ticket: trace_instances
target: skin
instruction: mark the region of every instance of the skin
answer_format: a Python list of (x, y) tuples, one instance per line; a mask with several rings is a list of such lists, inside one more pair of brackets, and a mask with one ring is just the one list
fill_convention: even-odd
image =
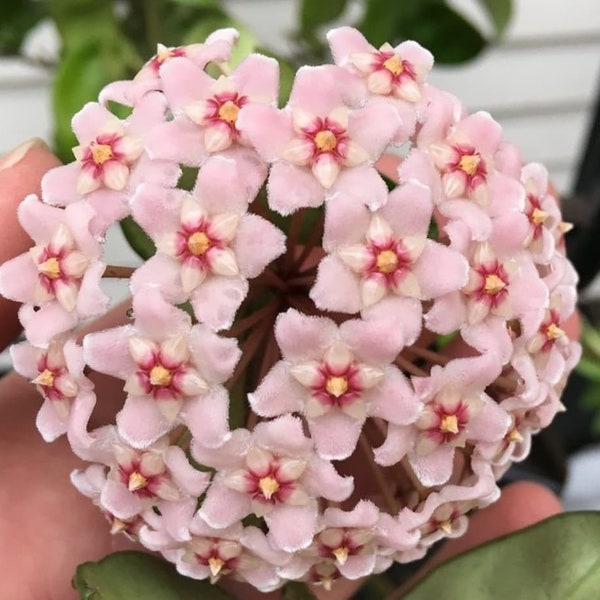
[[(0, 581), (4, 597), (25, 600), (72, 600), (78, 597), (70, 582), (77, 565), (85, 561), (96, 560), (113, 551), (135, 547), (120, 536), (111, 536), (106, 522), (100, 512), (89, 500), (78, 493), (69, 481), (69, 473), (83, 464), (71, 453), (64, 437), (49, 445), (44, 442), (35, 427), (35, 417), (42, 400), (33, 387), (13, 372), (0, 380), (0, 476)], [(469, 530), (463, 538), (449, 541), (419, 574), (417, 579), (440, 562), (491, 539), (537, 522), (561, 511), (561, 505), (556, 496), (539, 484), (523, 482), (506, 487), (499, 502), (473, 515)], [(18, 163), (6, 169), (0, 159), (0, 201), (3, 217), (3, 233), (0, 237), (0, 263), (25, 251), (31, 244), (16, 222), (16, 207), (27, 193), (38, 192), (42, 173), (59, 163), (46, 147), (38, 144), (32, 147)], [(96, 382), (103, 405), (93, 414), (93, 426), (110, 422), (122, 400), (122, 383), (97, 378)], [(19, 332), (15, 303), (0, 299), (0, 348), (4, 348)], [(362, 582), (341, 581), (330, 594), (316, 589), (319, 599), (337, 600), (349, 597)], [(126, 309), (122, 307), (93, 325), (95, 329), (117, 324)], [(234, 584), (232, 588), (243, 598), (276, 599), (278, 594), (258, 594)], [(384, 167), (396, 170), (392, 161)]]

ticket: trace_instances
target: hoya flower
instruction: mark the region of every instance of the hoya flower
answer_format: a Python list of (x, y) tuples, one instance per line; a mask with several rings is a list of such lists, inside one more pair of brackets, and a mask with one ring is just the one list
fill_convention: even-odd
[(218, 465), (219, 471), (208, 490), (199, 514), (211, 527), (220, 528), (227, 527), (251, 513), (264, 517), (269, 530), (269, 537), (274, 547), (290, 553), (311, 544), (316, 529), (317, 507), (315, 498), (319, 496), (340, 502), (352, 492), (352, 479), (339, 476), (331, 464), (315, 455), (312, 446), (312, 441), (304, 436), (301, 420), (288, 414), (275, 420), (258, 424), (250, 436), (241, 430), (238, 435), (218, 450), (203, 448), (198, 445), (193, 446), (192, 451), (195, 458), (207, 466)]
[(208, 36), (204, 43), (200, 43), (171, 47), (158, 43), (155, 55), (145, 64), (131, 81), (116, 81), (104, 87), (99, 96), (100, 102), (105, 105), (110, 101), (117, 102), (126, 106), (134, 106), (150, 91), (163, 89), (162, 68), (174, 58), (178, 58), (203, 68), (210, 62), (218, 64), (226, 62), (230, 59), (232, 46), (238, 40), (239, 34), (234, 28), (226, 28), (217, 30)]
[(376, 415), (400, 424), (412, 422), (417, 417), (418, 405), (413, 394), (399, 370), (391, 364), (400, 350), (401, 336), (383, 341), (379, 335), (385, 326), (358, 321), (347, 321), (338, 328), (330, 319), (305, 316), (294, 310), (290, 310), (278, 317), (275, 334), (284, 358), (272, 368), (256, 391), (248, 397), (253, 409), (260, 416), (273, 416), (290, 412), (300, 412), (305, 416), (319, 456), (329, 459), (346, 459), (354, 450), (367, 416)]
[(71, 338), (54, 338), (46, 348), (38, 348), (26, 341), (11, 347), (11, 356), (15, 370), (35, 384), (44, 401), (37, 414), (36, 425), (45, 440), (49, 442), (69, 431), (70, 442), (75, 447), (87, 442), (84, 428), (96, 402), (93, 383), (84, 375), (84, 364), (81, 347)]
[(148, 289), (135, 296), (133, 302), (134, 324), (87, 335), (84, 341), (85, 361), (96, 370), (125, 380), (125, 390), (128, 394), (125, 404), (117, 416), (119, 434), (134, 447), (145, 448), (180, 423), (185, 423), (195, 435), (209, 445), (219, 445), (228, 437), (228, 394), (222, 384), (231, 374), (239, 358), (239, 351), (235, 340), (218, 337), (201, 325), (191, 326), (190, 317), (184, 312), (166, 303), (157, 290)]
[(253, 104), (275, 105), (278, 91), (278, 65), (275, 60), (259, 55), (250, 55), (228, 76), (222, 75), (216, 80), (211, 77), (199, 66), (189, 61), (181, 60), (172, 60), (160, 70), (165, 93), (173, 119), (162, 124), (153, 131), (148, 140), (148, 151), (152, 157), (171, 160), (190, 165), (198, 165), (210, 154), (226, 150), (233, 145), (249, 145), (248, 141), (242, 136), (237, 126), (238, 117), (244, 108)]
[(385, 205), (373, 213), (366, 206), (356, 203), (352, 197), (340, 194), (329, 202), (326, 216), (323, 243), (330, 255), (321, 262), (316, 282), (311, 295), (318, 307), (335, 311), (354, 312), (370, 307), (388, 295), (407, 298), (430, 299), (459, 289), (466, 283), (467, 265), (463, 257), (453, 250), (426, 238), (433, 215), (433, 206), (429, 189), (415, 181), (409, 181), (391, 192)]
[(113, 115), (108, 109), (97, 103), (89, 102), (73, 119), (72, 126), (80, 144), (73, 149), (76, 161), (50, 170), (44, 177), (42, 183), (42, 199), (49, 204), (64, 206), (85, 198), (95, 211), (97, 225), (103, 231), (111, 224), (129, 213), (128, 200), (140, 182), (144, 181), (166, 186), (175, 185), (180, 175), (179, 166), (173, 163), (151, 161), (145, 151), (145, 138), (153, 128), (163, 121), (166, 104), (161, 94), (154, 93), (145, 96), (127, 119), (122, 120)]
[(391, 141), (400, 122), (397, 110), (388, 104), (374, 100), (357, 109), (349, 109), (344, 100), (353, 94), (352, 84), (340, 79), (339, 72), (333, 67), (303, 67), (297, 73), (287, 108), (280, 110), (266, 106), (248, 106), (239, 114), (238, 127), (265, 160), (272, 163), (268, 186), (268, 195), (270, 207), (282, 214), (289, 214), (302, 207), (315, 207), (321, 205), (325, 197), (340, 189), (346, 189), (365, 196), (373, 206), (382, 205), (385, 189), (381, 187), (383, 183), (372, 166)]
[(133, 201), (134, 216), (158, 246), (158, 253), (139, 269), (132, 279), (134, 292), (146, 285), (158, 285), (166, 298), (177, 303), (191, 301), (196, 317), (213, 329), (223, 329), (230, 326), (237, 310), (248, 292), (248, 279), (258, 276), (270, 262), (283, 253), (285, 247), (284, 236), (278, 228), (257, 215), (248, 212), (249, 188), (252, 183), (253, 167), (225, 157), (214, 157), (205, 164), (199, 173), (196, 186), (191, 194), (178, 190), (162, 190), (143, 185)]
[(35, 244), (29, 251), (3, 264), (0, 268), (0, 290), (5, 297), (22, 302), (31, 307), (39, 307), (37, 311), (21, 309), (21, 318), (28, 340), (35, 345), (46, 345), (53, 336), (70, 329), (81, 319), (102, 313), (108, 305), (109, 299), (100, 289), (99, 284), (105, 265), (101, 262), (102, 252), (93, 223), (94, 213), (87, 204), (77, 204), (64, 210), (43, 205), (35, 195), (27, 197), (20, 205), (18, 212), (20, 224), (32, 238)]

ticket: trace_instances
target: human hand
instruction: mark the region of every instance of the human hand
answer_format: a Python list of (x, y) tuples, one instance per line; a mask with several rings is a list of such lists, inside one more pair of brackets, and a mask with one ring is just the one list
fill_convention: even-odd
[[(12, 372), (0, 381), (0, 451), (2, 456), (0, 506), (0, 579), (4, 598), (28, 600), (67, 600), (78, 597), (70, 582), (77, 565), (85, 561), (98, 559), (111, 552), (131, 546), (123, 537), (113, 537), (100, 511), (72, 487), (69, 481), (70, 471), (81, 466), (63, 437), (50, 445), (44, 442), (35, 428), (35, 415), (42, 401), (32, 385)], [(447, 542), (417, 576), (444, 560), (486, 541), (549, 517), (561, 510), (559, 500), (546, 489), (534, 483), (517, 483), (507, 487), (497, 503), (473, 515), (469, 532), (462, 538)], [(16, 206), (27, 194), (38, 191), (41, 175), (59, 162), (42, 143), (36, 142), (23, 147), (0, 161), (0, 205), (3, 211), (3, 234), (0, 238), (0, 263), (26, 250), (31, 243), (16, 221)], [(92, 417), (94, 426), (111, 421), (123, 397), (120, 384), (99, 377), (94, 381), (99, 387), (114, 386), (110, 394), (102, 393), (103, 401)], [(4, 348), (17, 335), (19, 327), (16, 315), (17, 304), (0, 299), (0, 348)], [(350, 597), (362, 582), (339, 581), (331, 592), (315, 590), (319, 598), (334, 600)], [(233, 586), (241, 598), (277, 598), (276, 594), (266, 595)], [(94, 324), (96, 328), (111, 326), (125, 313), (121, 310)]]

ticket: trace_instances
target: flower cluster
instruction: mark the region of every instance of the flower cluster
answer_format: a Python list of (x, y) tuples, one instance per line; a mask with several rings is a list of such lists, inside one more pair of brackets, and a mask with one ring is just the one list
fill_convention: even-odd
[[(457, 98), (426, 83), (433, 56), (413, 41), (373, 48), (357, 30), (344, 26), (328, 33), (334, 64), (298, 69), (287, 105), (278, 108), (278, 63), (253, 53), (233, 69), (227, 64), (236, 31), (218, 30), (202, 44), (159, 50), (133, 80), (113, 83), (73, 118), (75, 162), (51, 170), (43, 179), (41, 199), (30, 195), (20, 206), (18, 218), (36, 245), (0, 267), (0, 292), (22, 304), (19, 314), (27, 340), (12, 348), (15, 369), (36, 385), (44, 399), (36, 424), (48, 442), (65, 433), (75, 453), (91, 465), (72, 474), (72, 482), (104, 512), (114, 532), (122, 532), (176, 564), (178, 571), (198, 579), (231, 576), (267, 592), (292, 579), (330, 585), (338, 577), (355, 579), (422, 556), (435, 541), (464, 533), (470, 512), (498, 498), (497, 478), (528, 453), (531, 437), (561, 410), (560, 394), (579, 355), (579, 345), (567, 337), (563, 323), (575, 311), (575, 274), (564, 253), (565, 224), (542, 165), (525, 164), (488, 113), (468, 114)], [(157, 249), (140, 268), (124, 271), (105, 265), (101, 248), (107, 228), (129, 215)], [(107, 312), (110, 302), (101, 289), (101, 278), (129, 275), (132, 302), (119, 327), (83, 334), (77, 326)], [(113, 425), (93, 428), (91, 417), (103, 379), (92, 371), (121, 382), (124, 398)], [(393, 146), (403, 153), (393, 186), (378, 171), (380, 157)], [(115, 102), (129, 108), (129, 116), (120, 119), (109, 110)]]

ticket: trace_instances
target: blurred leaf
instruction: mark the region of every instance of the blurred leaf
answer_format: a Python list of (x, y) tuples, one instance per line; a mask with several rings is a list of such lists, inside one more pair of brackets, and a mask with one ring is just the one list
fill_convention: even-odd
[(18, 54), (26, 34), (43, 18), (48, 16), (48, 6), (46, 2), (31, 0), (3, 0), (0, 4), (0, 54), (4, 55), (11, 54)]
[(127, 551), (114, 553), (97, 562), (88, 562), (79, 566), (72, 582), (83, 600), (132, 600), (137, 599), (152, 600), (233, 600), (231, 596), (219, 588), (205, 581), (198, 581), (178, 574), (173, 565), (161, 559), (142, 552)]
[(595, 382), (600, 383), (600, 363), (590, 360), (584, 357), (582, 357), (576, 367), (577, 372), (578, 372), (583, 376)]
[(218, 0), (167, 0), (174, 4), (178, 4), (188, 6), (203, 8), (216, 9), (220, 9), (222, 3)]
[(348, 4), (348, 0), (328, 0), (326, 3), (321, 0), (302, 0), (300, 8), (300, 26), (303, 31), (311, 31), (319, 26), (334, 20), (342, 15)]
[(600, 332), (589, 323), (585, 321), (582, 328), (582, 343), (584, 350), (591, 353), (600, 359)]
[(430, 50), (438, 63), (452, 64), (466, 61), (478, 55), (488, 43), (480, 32), (465, 18), (440, 0), (405, 0), (401, 2), (388, 2), (388, 0), (368, 0), (367, 9), (359, 28), (371, 43), (377, 47), (386, 42), (396, 45), (402, 40), (411, 39), (415, 40)]
[(495, 28), (497, 37), (498, 36), (502, 35), (508, 24), (512, 13), (512, 0), (479, 0), (481, 4), (488, 14)]
[(129, 216), (120, 221), (120, 226), (125, 237), (131, 248), (143, 259), (148, 259), (156, 253), (156, 247), (154, 243), (137, 223)]
[(316, 596), (310, 589), (306, 583), (293, 581), (286, 583), (282, 590), (282, 600), (317, 600)]
[(597, 597), (600, 586), (600, 512), (574, 512), (559, 515), (533, 526), (501, 538), (469, 551), (439, 566), (401, 598), (405, 600), (430, 600), (437, 597), (446, 600), (504, 600), (511, 598), (570, 600), (589, 600)]

